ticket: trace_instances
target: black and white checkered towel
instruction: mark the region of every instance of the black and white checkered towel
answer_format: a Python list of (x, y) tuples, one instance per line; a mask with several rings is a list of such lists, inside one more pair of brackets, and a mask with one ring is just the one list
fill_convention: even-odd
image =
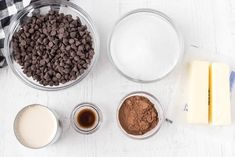
[[(6, 61), (3, 55), (4, 43), (5, 34), (6, 34), (8, 30), (8, 26), (10, 23), (11, 17), (15, 14), (20, 10), (27, 6), (29, 3), (34, 2), (39, 0), (0, 0), (0, 68), (4, 67), (6, 65)], [(51, 6), (51, 10), (55, 10), (59, 11), (60, 7), (59, 9), (57, 6)], [(34, 12), (40, 12), (40, 10), (34, 10)], [(68, 1), (70, 0), (66, 0)]]
[(4, 44), (5, 33), (7, 32), (11, 17), (27, 5), (27, 1), (21, 0), (0, 0), (0, 68), (1, 68), (6, 65), (6, 62), (2, 52), (3, 52)]

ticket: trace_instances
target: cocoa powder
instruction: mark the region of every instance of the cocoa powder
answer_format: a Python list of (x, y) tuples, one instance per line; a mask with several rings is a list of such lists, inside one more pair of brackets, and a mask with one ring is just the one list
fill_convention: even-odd
[(126, 99), (121, 106), (119, 110), (119, 120), (122, 127), (128, 134), (137, 135), (142, 135), (151, 130), (157, 125), (159, 120), (158, 118), (158, 114), (155, 108), (153, 103), (147, 98), (143, 96), (131, 96)]

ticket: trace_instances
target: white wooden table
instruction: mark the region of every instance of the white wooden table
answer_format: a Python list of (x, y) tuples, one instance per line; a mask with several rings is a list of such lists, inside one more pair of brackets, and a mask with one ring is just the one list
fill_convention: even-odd
[[(96, 25), (101, 39), (101, 55), (96, 66), (88, 77), (75, 86), (66, 90), (55, 92), (38, 91), (27, 86), (15, 77), (9, 68), (0, 69), (0, 157), (72, 157), (91, 157), (95, 156), (104, 157), (136, 156), (161, 157), (166, 157), (170, 156), (179, 157), (184, 157), (188, 156), (193, 157), (235, 157), (235, 130), (233, 126), (228, 128), (221, 128), (230, 134), (220, 134), (221, 130), (217, 128), (218, 135), (208, 136), (211, 132), (205, 127), (170, 124), (165, 123), (159, 133), (152, 137), (146, 140), (133, 140), (124, 135), (119, 129), (117, 125), (115, 116), (118, 103), (122, 97), (130, 92), (138, 90), (143, 90), (151, 93), (158, 97), (166, 110), (170, 105), (174, 105), (173, 92), (180, 92), (180, 88), (175, 88), (179, 73), (175, 72), (171, 75), (163, 80), (155, 83), (147, 84), (140, 84), (129, 81), (119, 74), (110, 63), (107, 56), (107, 38), (116, 20), (124, 14), (134, 9), (146, 7), (156, 9), (165, 13), (174, 20), (181, 31), (185, 40), (186, 51), (190, 45), (195, 45), (223, 55), (235, 57), (235, 0), (79, 0), (73, 1), (89, 13)], [(58, 142), (46, 148), (39, 150), (33, 150), (25, 148), (18, 143), (14, 135), (12, 127), (14, 118), (17, 112), (24, 106), (33, 103), (38, 103), (46, 105), (56, 110), (62, 118), (64, 129), (63, 135)], [(75, 105), (84, 101), (90, 101), (100, 106), (104, 116), (104, 121), (100, 130), (91, 135), (87, 136), (76, 133), (69, 125), (69, 116), (71, 111)]]

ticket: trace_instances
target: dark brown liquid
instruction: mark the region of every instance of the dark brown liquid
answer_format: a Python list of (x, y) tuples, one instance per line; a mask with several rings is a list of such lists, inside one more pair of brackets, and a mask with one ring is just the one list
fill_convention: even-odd
[(77, 116), (77, 121), (80, 126), (85, 128), (89, 128), (93, 126), (95, 124), (96, 118), (96, 114), (90, 109), (84, 109), (80, 111)]

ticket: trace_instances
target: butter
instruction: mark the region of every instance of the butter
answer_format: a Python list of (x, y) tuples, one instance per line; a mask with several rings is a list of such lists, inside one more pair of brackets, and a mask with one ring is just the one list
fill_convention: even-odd
[(212, 63), (210, 67), (210, 95), (209, 116), (209, 120), (212, 125), (229, 125), (231, 122), (231, 113), (230, 94), (229, 79), (230, 69), (228, 65), (223, 63)]
[(209, 80), (209, 67), (210, 63), (205, 61), (194, 61), (190, 63), (189, 76), (190, 80), (189, 84), (188, 111), (187, 115), (187, 119), (189, 123), (208, 124), (208, 116), (209, 104), (208, 100)]

